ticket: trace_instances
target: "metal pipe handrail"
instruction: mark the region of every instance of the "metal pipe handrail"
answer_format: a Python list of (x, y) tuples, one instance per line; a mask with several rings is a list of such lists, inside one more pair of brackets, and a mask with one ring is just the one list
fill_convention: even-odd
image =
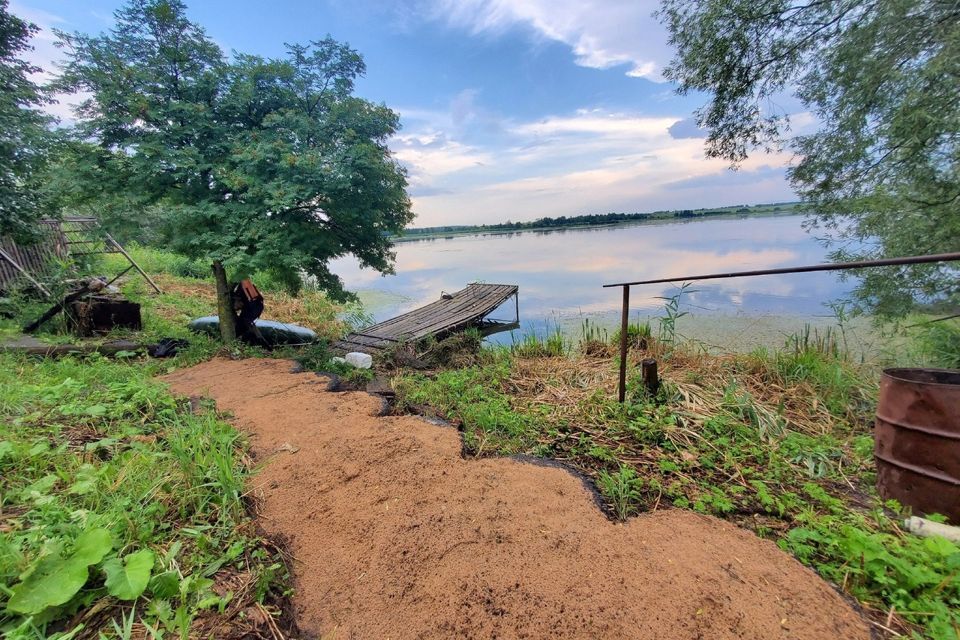
[(954, 261), (960, 261), (960, 252), (920, 256), (911, 256), (876, 260), (818, 264), (793, 267), (700, 275), (609, 284), (602, 285), (604, 288), (623, 287), (623, 296), (621, 321), (619, 379), (618, 383), (618, 399), (622, 404), (625, 400), (626, 386), (626, 366), (628, 346), (628, 337), (629, 290), (631, 286), (640, 285), (741, 277), (841, 270), (886, 266), (895, 266)]
[(950, 261), (960, 261), (960, 252), (920, 256), (911, 256), (876, 260), (820, 264), (759, 270), (710, 274), (656, 279), (640, 281), (607, 284), (603, 285), (604, 288), (639, 285), (727, 278), (753, 276), (839, 270), (884, 266), (908, 265)]

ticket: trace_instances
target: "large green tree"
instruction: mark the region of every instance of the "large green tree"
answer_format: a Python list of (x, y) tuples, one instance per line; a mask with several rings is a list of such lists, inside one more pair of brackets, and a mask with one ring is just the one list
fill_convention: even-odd
[(354, 80), (366, 70), (358, 52), (329, 38), (288, 48), (287, 55), (277, 60), (235, 53), (229, 60), (200, 27), (187, 19), (185, 6), (178, 0), (133, 0), (116, 13), (116, 27), (104, 35), (60, 34), (70, 56), (60, 80), (63, 87), (92, 94), (78, 109), (78, 138), (96, 141), (74, 163), (80, 199), (117, 201), (117, 196), (143, 210), (162, 211), (161, 226), (168, 245), (184, 255), (209, 261), (217, 282), (223, 339), (234, 338), (227, 283), (258, 271), (272, 272), (295, 287), (306, 274), (334, 295), (344, 294), (339, 278), (328, 270), (329, 259), (352, 253), (364, 265), (387, 273), (393, 260), (389, 238), (412, 220), (404, 169), (392, 159), (385, 141), (399, 128), (396, 112), (353, 95)]
[(51, 100), (31, 79), (31, 75), (41, 70), (22, 58), (31, 49), (29, 41), (38, 28), (10, 13), (7, 0), (0, 0), (0, 235), (31, 236), (34, 229), (33, 222), (44, 213), (44, 188), (40, 177), (48, 155), (52, 136), (47, 127), (50, 119), (39, 109)]
[[(952, 0), (663, 0), (660, 12), (677, 52), (665, 75), (679, 83), (680, 92), (705, 91), (710, 100), (697, 114), (698, 123), (708, 131), (707, 154), (737, 164), (756, 149), (788, 146), (798, 157), (788, 174), (796, 191), (811, 205), (812, 225), (826, 231), (838, 260), (863, 259), (960, 250), (960, 3)], [(855, 295), (861, 308), (889, 316), (902, 316), (918, 302), (960, 303), (960, 283), (955, 263), (864, 271)], [(790, 137), (786, 102), (813, 115), (819, 126), (814, 133)]]

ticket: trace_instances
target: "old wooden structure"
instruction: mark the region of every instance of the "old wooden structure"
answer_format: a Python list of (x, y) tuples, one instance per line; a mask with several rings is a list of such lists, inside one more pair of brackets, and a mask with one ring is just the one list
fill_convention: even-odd
[[(485, 334), (517, 328), (519, 320), (518, 286), (514, 285), (474, 283), (455, 293), (442, 295), (440, 299), (417, 309), (348, 335), (331, 347), (342, 352), (358, 351), (372, 354), (402, 343), (414, 341), (431, 336), (440, 339), (458, 331), (473, 327)], [(515, 301), (516, 318), (511, 321), (492, 319), (487, 316), (512, 297)]]
[(101, 228), (96, 218), (75, 216), (40, 221), (40, 236), (35, 243), (27, 245), (18, 243), (8, 237), (0, 237), (0, 291), (8, 291), (24, 284), (31, 286), (44, 296), (50, 298), (50, 293), (42, 283), (56, 270), (58, 262), (64, 262), (78, 257), (116, 253), (121, 254), (129, 264), (117, 277), (135, 269), (158, 294), (161, 290), (155, 283), (111, 235)]

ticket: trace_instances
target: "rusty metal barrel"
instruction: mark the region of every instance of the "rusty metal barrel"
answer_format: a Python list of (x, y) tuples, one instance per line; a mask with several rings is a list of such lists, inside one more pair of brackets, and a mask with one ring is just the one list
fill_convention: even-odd
[(895, 499), (919, 515), (937, 513), (947, 516), (953, 524), (960, 524), (960, 370), (895, 368), (885, 370), (881, 378), (875, 433), (875, 455), (877, 467), (877, 489), (884, 499)]

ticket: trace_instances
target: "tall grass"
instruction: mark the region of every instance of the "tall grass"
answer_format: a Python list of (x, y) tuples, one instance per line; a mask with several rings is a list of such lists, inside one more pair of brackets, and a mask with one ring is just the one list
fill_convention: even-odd
[(552, 330), (542, 335), (534, 331), (526, 332), (518, 339), (511, 334), (513, 340), (510, 349), (513, 354), (524, 357), (552, 356), (557, 357), (565, 355), (568, 351), (569, 345), (559, 326), (555, 326)]

